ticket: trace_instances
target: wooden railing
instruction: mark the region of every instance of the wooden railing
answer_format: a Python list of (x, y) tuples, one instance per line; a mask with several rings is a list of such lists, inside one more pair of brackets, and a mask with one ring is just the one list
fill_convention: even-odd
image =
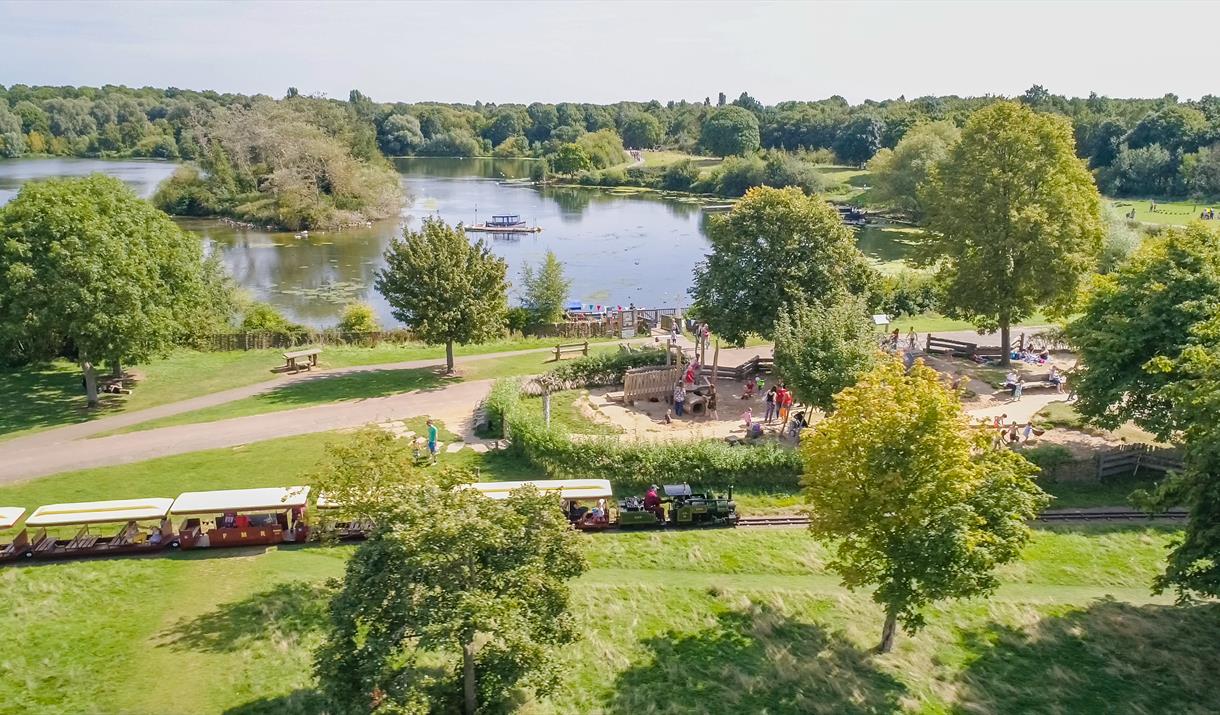
[(925, 352), (932, 354), (949, 354), (960, 357), (996, 357), (1004, 355), (1004, 349), (1000, 346), (981, 346), (976, 343), (939, 338), (929, 333), (925, 342)]
[(1141, 469), (1164, 473), (1170, 471), (1177, 471), (1183, 468), (1182, 455), (1178, 450), (1142, 444), (1130, 444), (1097, 454), (1097, 476), (1099, 480), (1121, 476), (1136, 475)]

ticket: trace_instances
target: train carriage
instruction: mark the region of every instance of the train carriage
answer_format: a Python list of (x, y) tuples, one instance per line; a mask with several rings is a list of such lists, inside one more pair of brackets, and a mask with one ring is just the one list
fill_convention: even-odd
[(500, 500), (508, 498), (511, 492), (527, 484), (531, 484), (544, 494), (556, 494), (561, 498), (563, 511), (576, 528), (591, 531), (609, 528), (614, 522), (609, 506), (613, 501), (613, 494), (609, 479), (570, 479), (566, 480), (534, 480), (518, 482), (484, 482), (462, 485), (480, 492), (491, 499)]
[(183, 549), (255, 545), (271, 545), (286, 542), (305, 542), (310, 531), (306, 519), (306, 507), (310, 489), (307, 485), (293, 487), (226, 490), (182, 493), (173, 503), (169, 513), (180, 519), (178, 541)]
[(367, 538), (373, 533), (374, 525), (371, 520), (360, 518), (346, 519), (334, 515), (340, 513), (343, 505), (333, 499), (323, 491), (317, 495), (316, 506), (319, 514), (320, 528), (322, 532), (340, 540), (357, 540)]
[(11, 532), (27, 511), (20, 507), (0, 507), (0, 562), (24, 557), (29, 555), (29, 543), (27, 531), (23, 528), (19, 531), (9, 541), (4, 541), (6, 532)]
[(44, 505), (37, 508), (25, 522), (25, 531), (37, 530), (29, 540), (29, 555), (36, 559), (75, 558), (85, 556), (149, 553), (161, 550), (173, 542), (173, 530), (167, 515), (173, 500), (164, 498), (148, 498)]

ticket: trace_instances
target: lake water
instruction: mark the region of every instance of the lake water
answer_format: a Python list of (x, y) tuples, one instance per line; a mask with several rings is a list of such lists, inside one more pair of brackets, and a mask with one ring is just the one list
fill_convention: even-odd
[[(481, 223), (493, 214), (517, 214), (543, 232), (510, 237), (471, 233), (472, 239), (481, 237), (509, 264), (509, 281), (518, 282), (522, 265), (539, 263), (548, 249), (556, 253), (572, 283), (572, 300), (604, 305), (685, 306), (693, 268), (708, 249), (703, 229), (706, 214), (698, 203), (645, 194), (626, 194), (594, 189), (536, 188), (508, 181), (528, 176), (529, 162), (521, 160), (464, 159), (407, 159), (395, 161), (411, 201), (399, 218), (380, 222), (369, 228), (312, 233), (306, 238), (295, 238), (293, 234), (236, 229), (214, 220), (184, 219), (179, 223), (201, 236), (209, 250), (219, 251), (236, 281), (256, 297), (276, 305), (295, 321), (317, 326), (333, 325), (345, 304), (355, 299), (372, 302), (384, 323), (393, 324), (389, 306), (371, 286), (387, 245), (406, 226), (417, 227), (422, 219), (434, 215), (452, 223)], [(97, 171), (118, 177), (146, 198), (176, 167), (169, 162), (72, 159), (21, 159), (0, 161), (0, 204), (10, 200), (25, 181), (45, 177), (85, 175)], [(904, 246), (887, 233), (865, 229), (860, 238), (862, 250), (882, 262), (900, 259)]]

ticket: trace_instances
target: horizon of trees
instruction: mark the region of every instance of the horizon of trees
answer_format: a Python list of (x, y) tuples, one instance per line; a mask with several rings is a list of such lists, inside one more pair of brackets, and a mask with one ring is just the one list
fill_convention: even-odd
[[(551, 157), (588, 135), (607, 130), (627, 139), (628, 148), (664, 148), (717, 155), (758, 149), (833, 151), (840, 161), (862, 165), (882, 149), (892, 149), (911, 128), (930, 121), (946, 121), (960, 127), (974, 110), (1001, 100), (1003, 96), (898, 98), (852, 104), (840, 96), (813, 101), (786, 101), (766, 106), (745, 92), (730, 102), (722, 92), (714, 105), (710, 97), (697, 101), (589, 103), (511, 103), (377, 102), (354, 89), (346, 100), (305, 96), (290, 87), (284, 98), (168, 88), (86, 87), (35, 87), (17, 84), (0, 88), (0, 156), (19, 156), (27, 153), (84, 156), (127, 156), (196, 160), (202, 157), (191, 127), (220, 110), (251, 107), (262, 102), (313, 102), (322, 113), (329, 104), (354, 114), (365, 137), (386, 155)], [(1184, 102), (1171, 93), (1159, 98), (1064, 97), (1035, 84), (1016, 100), (1038, 111), (1062, 115), (1071, 119), (1078, 157), (1086, 159), (1104, 193), (1119, 196), (1220, 196), (1220, 96), (1210, 95)], [(725, 140), (723, 132), (704, 130), (723, 126), (729, 121), (747, 125), (745, 141)], [(752, 139), (753, 122), (743, 121), (742, 110), (756, 119), (758, 141)]]

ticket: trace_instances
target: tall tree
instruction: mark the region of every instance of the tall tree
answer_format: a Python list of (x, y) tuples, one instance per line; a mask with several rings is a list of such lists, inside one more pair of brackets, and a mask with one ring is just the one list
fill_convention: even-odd
[(632, 148), (654, 148), (664, 139), (665, 130), (660, 121), (652, 115), (645, 112), (635, 112), (624, 122), (621, 133), (624, 144)]
[[(1003, 346), (1010, 345), (1010, 326), (1043, 305), (1065, 310), (1075, 299), (1082, 279), (1095, 264), (1104, 237), (1099, 193), (1084, 163), (1075, 156), (1071, 125), (1062, 117), (1040, 114), (1015, 102), (998, 102), (974, 113), (966, 123), (961, 140), (929, 176), (922, 199), (928, 214), (929, 238), (923, 247), (925, 257), (938, 262), (940, 278), (945, 282), (945, 312), (972, 321), (980, 330), (1000, 328)], [(1003, 365), (1008, 363), (1008, 350), (1003, 351)]]
[(874, 191), (878, 199), (885, 201), (898, 208), (919, 216), (923, 213), (919, 198), (919, 187), (927, 178), (932, 167), (945, 158), (951, 147), (960, 139), (960, 131), (951, 122), (942, 121), (923, 124), (909, 130), (892, 150), (882, 148), (868, 163)]
[(404, 227), (402, 237), (392, 241), (385, 253), (386, 267), (379, 272), (375, 280), (375, 287), (391, 304), (393, 316), (429, 344), (445, 344), (447, 371), (454, 372), (453, 343), (470, 344), (500, 336), (505, 329), (507, 308), (506, 263), (493, 254), (481, 238), (471, 244), (460, 224), (454, 228), (437, 219), (425, 220), (420, 232)]
[(690, 290), (694, 311), (730, 342), (741, 345), (750, 333), (773, 337), (775, 323), (783, 306), (817, 302), (841, 292), (860, 293), (870, 289), (874, 274), (856, 245), (853, 233), (843, 223), (837, 211), (819, 197), (807, 196), (795, 186), (783, 189), (757, 187), (749, 190), (728, 215), (710, 217), (707, 231), (712, 251), (695, 269), (695, 282)]
[(879, 118), (868, 114), (864, 114), (855, 117), (840, 129), (833, 146), (834, 151), (839, 160), (848, 164), (861, 166), (874, 156), (881, 147), (884, 124)]
[(1015, 451), (987, 449), (984, 436), (969, 427), (957, 396), (942, 384), (939, 373), (918, 361), (908, 374), (897, 361), (887, 360), (835, 397), (835, 409), (800, 446), (805, 468), (802, 482), (807, 500), (811, 534), (832, 544), (831, 567), (850, 589), (873, 587), (872, 599), (884, 609), (885, 618), (879, 652), (891, 650), (898, 623), (912, 633), (924, 624), (923, 608), (936, 600), (984, 595), (996, 587), (995, 567), (1015, 559), (1030, 536), (1027, 523), (1049, 500), (1031, 479), (1037, 469)]
[(565, 278), (563, 267), (553, 252), (548, 250), (543, 261), (536, 269), (528, 263), (524, 265), (521, 272), (521, 279), (523, 291), (522, 305), (530, 311), (535, 321), (541, 323), (555, 323), (561, 321), (571, 286), (571, 281)]
[(1066, 327), (1069, 340), (1080, 356), (1074, 390), (1079, 398), (1075, 408), (1091, 422), (1111, 430), (1130, 420), (1168, 441), (1180, 428), (1163, 390), (1179, 378), (1171, 368), (1188, 347), (1199, 344), (1195, 329), (1220, 314), (1220, 235), (1198, 223), (1185, 229), (1171, 229), (1147, 241), (1116, 271), (1098, 278), (1085, 296), (1082, 313)]
[(113, 366), (150, 359), (192, 334), (196, 323), (212, 310), (228, 310), (228, 306), (209, 305), (219, 294), (210, 282), (219, 278), (204, 262), (199, 239), (181, 230), (167, 215), (153, 208), (117, 179), (95, 175), (89, 177), (25, 183), (17, 197), (0, 210), (0, 343), (9, 358), (34, 359), (53, 357), (66, 348), (72, 350), (82, 369), (89, 406), (97, 405), (96, 365), (109, 361)]
[(746, 154), (754, 151), (759, 148), (760, 142), (759, 125), (757, 117), (747, 109), (735, 106), (726, 106), (716, 110), (703, 123), (700, 136), (700, 145), (703, 150), (715, 156), (726, 156)]
[[(556, 684), (554, 652), (577, 637), (570, 614), (568, 581), (583, 573), (587, 562), (555, 496), (544, 496), (530, 485), (514, 491), (504, 500), (491, 500), (475, 490), (453, 488), (451, 477), (426, 481), (410, 474), (398, 457), (362, 459), (358, 454), (345, 454), (332, 461), (358, 512), (372, 515), (379, 527), (349, 560), (341, 590), (331, 603), (329, 632), (314, 661), (320, 685), (333, 713), (402, 712), (448, 712), (459, 704), (467, 714), (504, 709), (517, 689), (530, 688), (542, 695)], [(360, 485), (360, 473), (376, 475)]]
[(868, 313), (867, 303), (861, 296), (832, 296), (817, 305), (797, 305), (781, 311), (775, 330), (774, 343), (774, 363), (777, 372), (802, 403), (809, 404), (828, 412), (833, 408), (834, 395), (855, 383), (859, 376), (873, 367), (879, 353), (875, 335), (875, 327)]

